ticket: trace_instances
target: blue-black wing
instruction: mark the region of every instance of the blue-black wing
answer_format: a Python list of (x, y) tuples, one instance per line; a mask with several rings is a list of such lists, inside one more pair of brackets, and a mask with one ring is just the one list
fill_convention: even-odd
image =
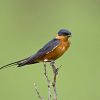
[(55, 38), (54, 39), (50, 41), (45, 45), (38, 51), (37, 52), (37, 53), (31, 56), (25, 61), (20, 62), (18, 63), (18, 67), (19, 67), (30, 64), (38, 63), (38, 58), (39, 58), (45, 55), (50, 52), (54, 49), (60, 44), (60, 40), (59, 40)]
[(54, 39), (50, 41), (45, 45), (44, 44), (43, 48), (40, 49), (36, 54), (31, 56), (28, 60), (29, 62), (34, 60), (37, 59), (37, 58), (42, 56), (50, 52), (54, 49), (60, 44), (60, 40), (59, 40), (55, 38)]
[(44, 53), (42, 54), (47, 53), (51, 51), (59, 45), (60, 41), (61, 40), (59, 40), (55, 38), (56, 39), (54, 39), (50, 41), (45, 45), (44, 44), (43, 48), (42, 48), (36, 53)]

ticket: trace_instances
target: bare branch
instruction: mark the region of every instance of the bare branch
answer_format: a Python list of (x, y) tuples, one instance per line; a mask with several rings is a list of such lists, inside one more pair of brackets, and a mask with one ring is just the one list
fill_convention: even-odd
[(38, 89), (37, 90), (37, 86), (34, 82), (35, 90), (40, 100), (44, 100), (44, 97), (41, 96)]
[(49, 64), (52, 66), (53, 74), (54, 75), (52, 84), (54, 92), (54, 100), (57, 100), (57, 95), (56, 84), (56, 80), (58, 73), (59, 70), (61, 66), (58, 68), (56, 68), (55, 64), (54, 66), (55, 62), (53, 61)]
[[(51, 68), (52, 66), (53, 74), (53, 80), (52, 84), (53, 90), (54, 94), (53, 92), (54, 98), (54, 100), (57, 100), (57, 96), (56, 83), (58, 72), (61, 66), (57, 68), (56, 69), (55, 62), (53, 60), (50, 64)], [(47, 72), (46, 63), (44, 61), (44, 74), (46, 78), (48, 87), (48, 100), (51, 100), (51, 82), (48, 76)], [(35, 83), (34, 82), (35, 90), (40, 100), (44, 100), (44, 97), (41, 96), (39, 92)]]
[(50, 81), (47, 74), (46, 63), (44, 63), (44, 72), (45, 70), (44, 74), (46, 78), (48, 85), (48, 100), (51, 100), (51, 96), (50, 87)]

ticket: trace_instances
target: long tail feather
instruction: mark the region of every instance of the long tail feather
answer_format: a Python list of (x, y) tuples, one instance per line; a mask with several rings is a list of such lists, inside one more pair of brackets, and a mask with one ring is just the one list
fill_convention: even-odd
[(0, 67), (0, 70), (4, 68), (12, 66), (17, 65), (17, 62), (13, 62), (15, 63), (11, 63), (4, 66)]
[(0, 70), (4, 68), (13, 66), (17, 65), (17, 67), (20, 67), (26, 65), (24, 63), (26, 62), (28, 58), (15, 62), (5, 65), (1, 67), (0, 66)]

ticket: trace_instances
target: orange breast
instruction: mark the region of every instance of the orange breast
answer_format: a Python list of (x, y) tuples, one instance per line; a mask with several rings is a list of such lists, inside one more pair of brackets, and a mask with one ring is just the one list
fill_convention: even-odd
[(50, 52), (45, 55), (39, 59), (40, 61), (43, 60), (41, 61), (46, 60), (48, 61), (55, 60), (64, 54), (65, 51), (69, 48), (70, 44), (70, 42), (68, 40), (64, 41), (61, 40), (61, 43), (54, 49)]

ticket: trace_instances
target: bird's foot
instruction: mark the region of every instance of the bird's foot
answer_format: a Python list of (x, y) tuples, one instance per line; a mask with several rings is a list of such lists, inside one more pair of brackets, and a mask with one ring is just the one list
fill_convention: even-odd
[(51, 60), (50, 65), (51, 66), (55, 64), (55, 61), (53, 60)]

